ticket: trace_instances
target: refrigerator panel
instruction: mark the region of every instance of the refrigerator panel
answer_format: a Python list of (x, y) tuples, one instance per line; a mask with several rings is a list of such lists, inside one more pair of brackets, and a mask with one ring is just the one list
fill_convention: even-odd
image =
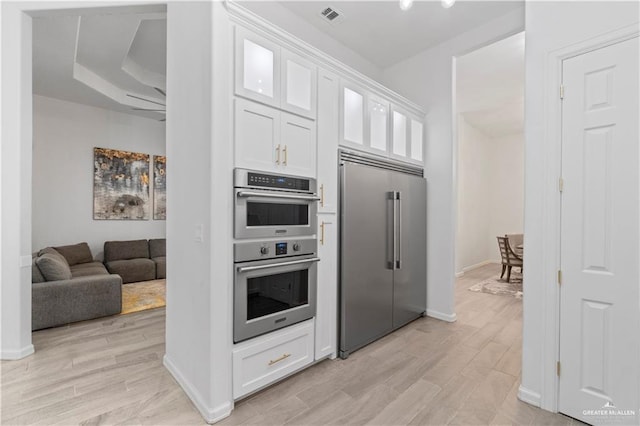
[(393, 173), (393, 186), (398, 193), (396, 210), (398, 215), (396, 233), (396, 243), (398, 247), (396, 255), (396, 268), (394, 272), (394, 287), (393, 328), (395, 329), (421, 316), (426, 310), (426, 180), (420, 177), (399, 173)]
[(346, 162), (341, 168), (341, 272), (340, 307), (341, 311), (340, 338), (340, 356), (346, 358), (353, 351), (392, 331), (393, 299), (393, 272), (388, 266), (392, 258), (390, 221), (393, 201), (389, 195), (391, 190), (392, 173), (379, 169)]

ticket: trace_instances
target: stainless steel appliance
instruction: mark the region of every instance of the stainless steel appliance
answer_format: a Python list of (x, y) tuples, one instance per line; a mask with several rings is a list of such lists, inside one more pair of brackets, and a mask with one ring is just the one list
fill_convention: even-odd
[(340, 186), (341, 236), (340, 259), (340, 356), (345, 359), (354, 351), (423, 315), (426, 310), (426, 182), (422, 175), (422, 169), (341, 150), (340, 157)]
[(316, 180), (311, 178), (282, 175), (277, 175), (243, 169), (235, 169), (234, 181), (235, 193), (235, 238), (289, 237), (294, 236), (314, 235), (316, 231), (316, 222), (317, 202), (320, 198), (316, 194)]
[(275, 241), (239, 242), (234, 245), (235, 280), (234, 293), (234, 342), (239, 342), (314, 317), (316, 312), (316, 291), (317, 263), (320, 259), (316, 257), (317, 243), (316, 238), (297, 238)]

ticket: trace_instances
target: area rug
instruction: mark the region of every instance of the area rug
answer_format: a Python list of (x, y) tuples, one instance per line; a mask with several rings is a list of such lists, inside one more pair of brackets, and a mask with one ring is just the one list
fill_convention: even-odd
[(166, 279), (155, 280), (126, 284), (122, 285), (122, 310), (121, 314), (127, 314), (144, 310), (166, 306)]
[(468, 291), (480, 292), (497, 295), (503, 295), (515, 297), (521, 300), (523, 293), (522, 278), (522, 274), (512, 270), (510, 282), (509, 284), (506, 280), (506, 272), (503, 280), (499, 275), (485, 280), (470, 287)]

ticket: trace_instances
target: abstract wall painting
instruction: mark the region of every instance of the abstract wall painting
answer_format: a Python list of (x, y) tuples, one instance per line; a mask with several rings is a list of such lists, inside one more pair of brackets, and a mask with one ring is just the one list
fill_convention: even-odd
[(94, 220), (148, 220), (150, 212), (149, 178), (150, 156), (146, 154), (102, 148), (94, 148)]
[(166, 157), (154, 155), (153, 159), (154, 169), (154, 205), (153, 218), (156, 220), (166, 220)]

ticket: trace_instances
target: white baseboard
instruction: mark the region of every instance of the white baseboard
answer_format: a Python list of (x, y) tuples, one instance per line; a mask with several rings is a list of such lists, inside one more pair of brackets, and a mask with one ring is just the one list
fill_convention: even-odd
[(34, 353), (34, 347), (31, 343), (25, 347), (21, 349), (17, 350), (0, 350), (0, 360), (18, 360), (26, 357)]
[(198, 391), (194, 389), (171, 360), (165, 354), (163, 358), (163, 364), (178, 383), (196, 407), (204, 419), (209, 424), (213, 424), (229, 416), (233, 409), (233, 402), (230, 401), (212, 409), (207, 406), (202, 399)]
[(448, 322), (454, 322), (457, 320), (457, 316), (455, 313), (451, 314), (445, 314), (441, 312), (429, 309), (427, 309), (426, 312), (427, 316)]
[(478, 263), (476, 264), (465, 267), (462, 270), (462, 274), (479, 268), (489, 264), (500, 263), (500, 261), (496, 261), (495, 259), (490, 259)]
[(541, 395), (538, 393), (525, 388), (521, 385), (518, 390), (518, 399), (533, 406), (537, 407), (541, 407)]

